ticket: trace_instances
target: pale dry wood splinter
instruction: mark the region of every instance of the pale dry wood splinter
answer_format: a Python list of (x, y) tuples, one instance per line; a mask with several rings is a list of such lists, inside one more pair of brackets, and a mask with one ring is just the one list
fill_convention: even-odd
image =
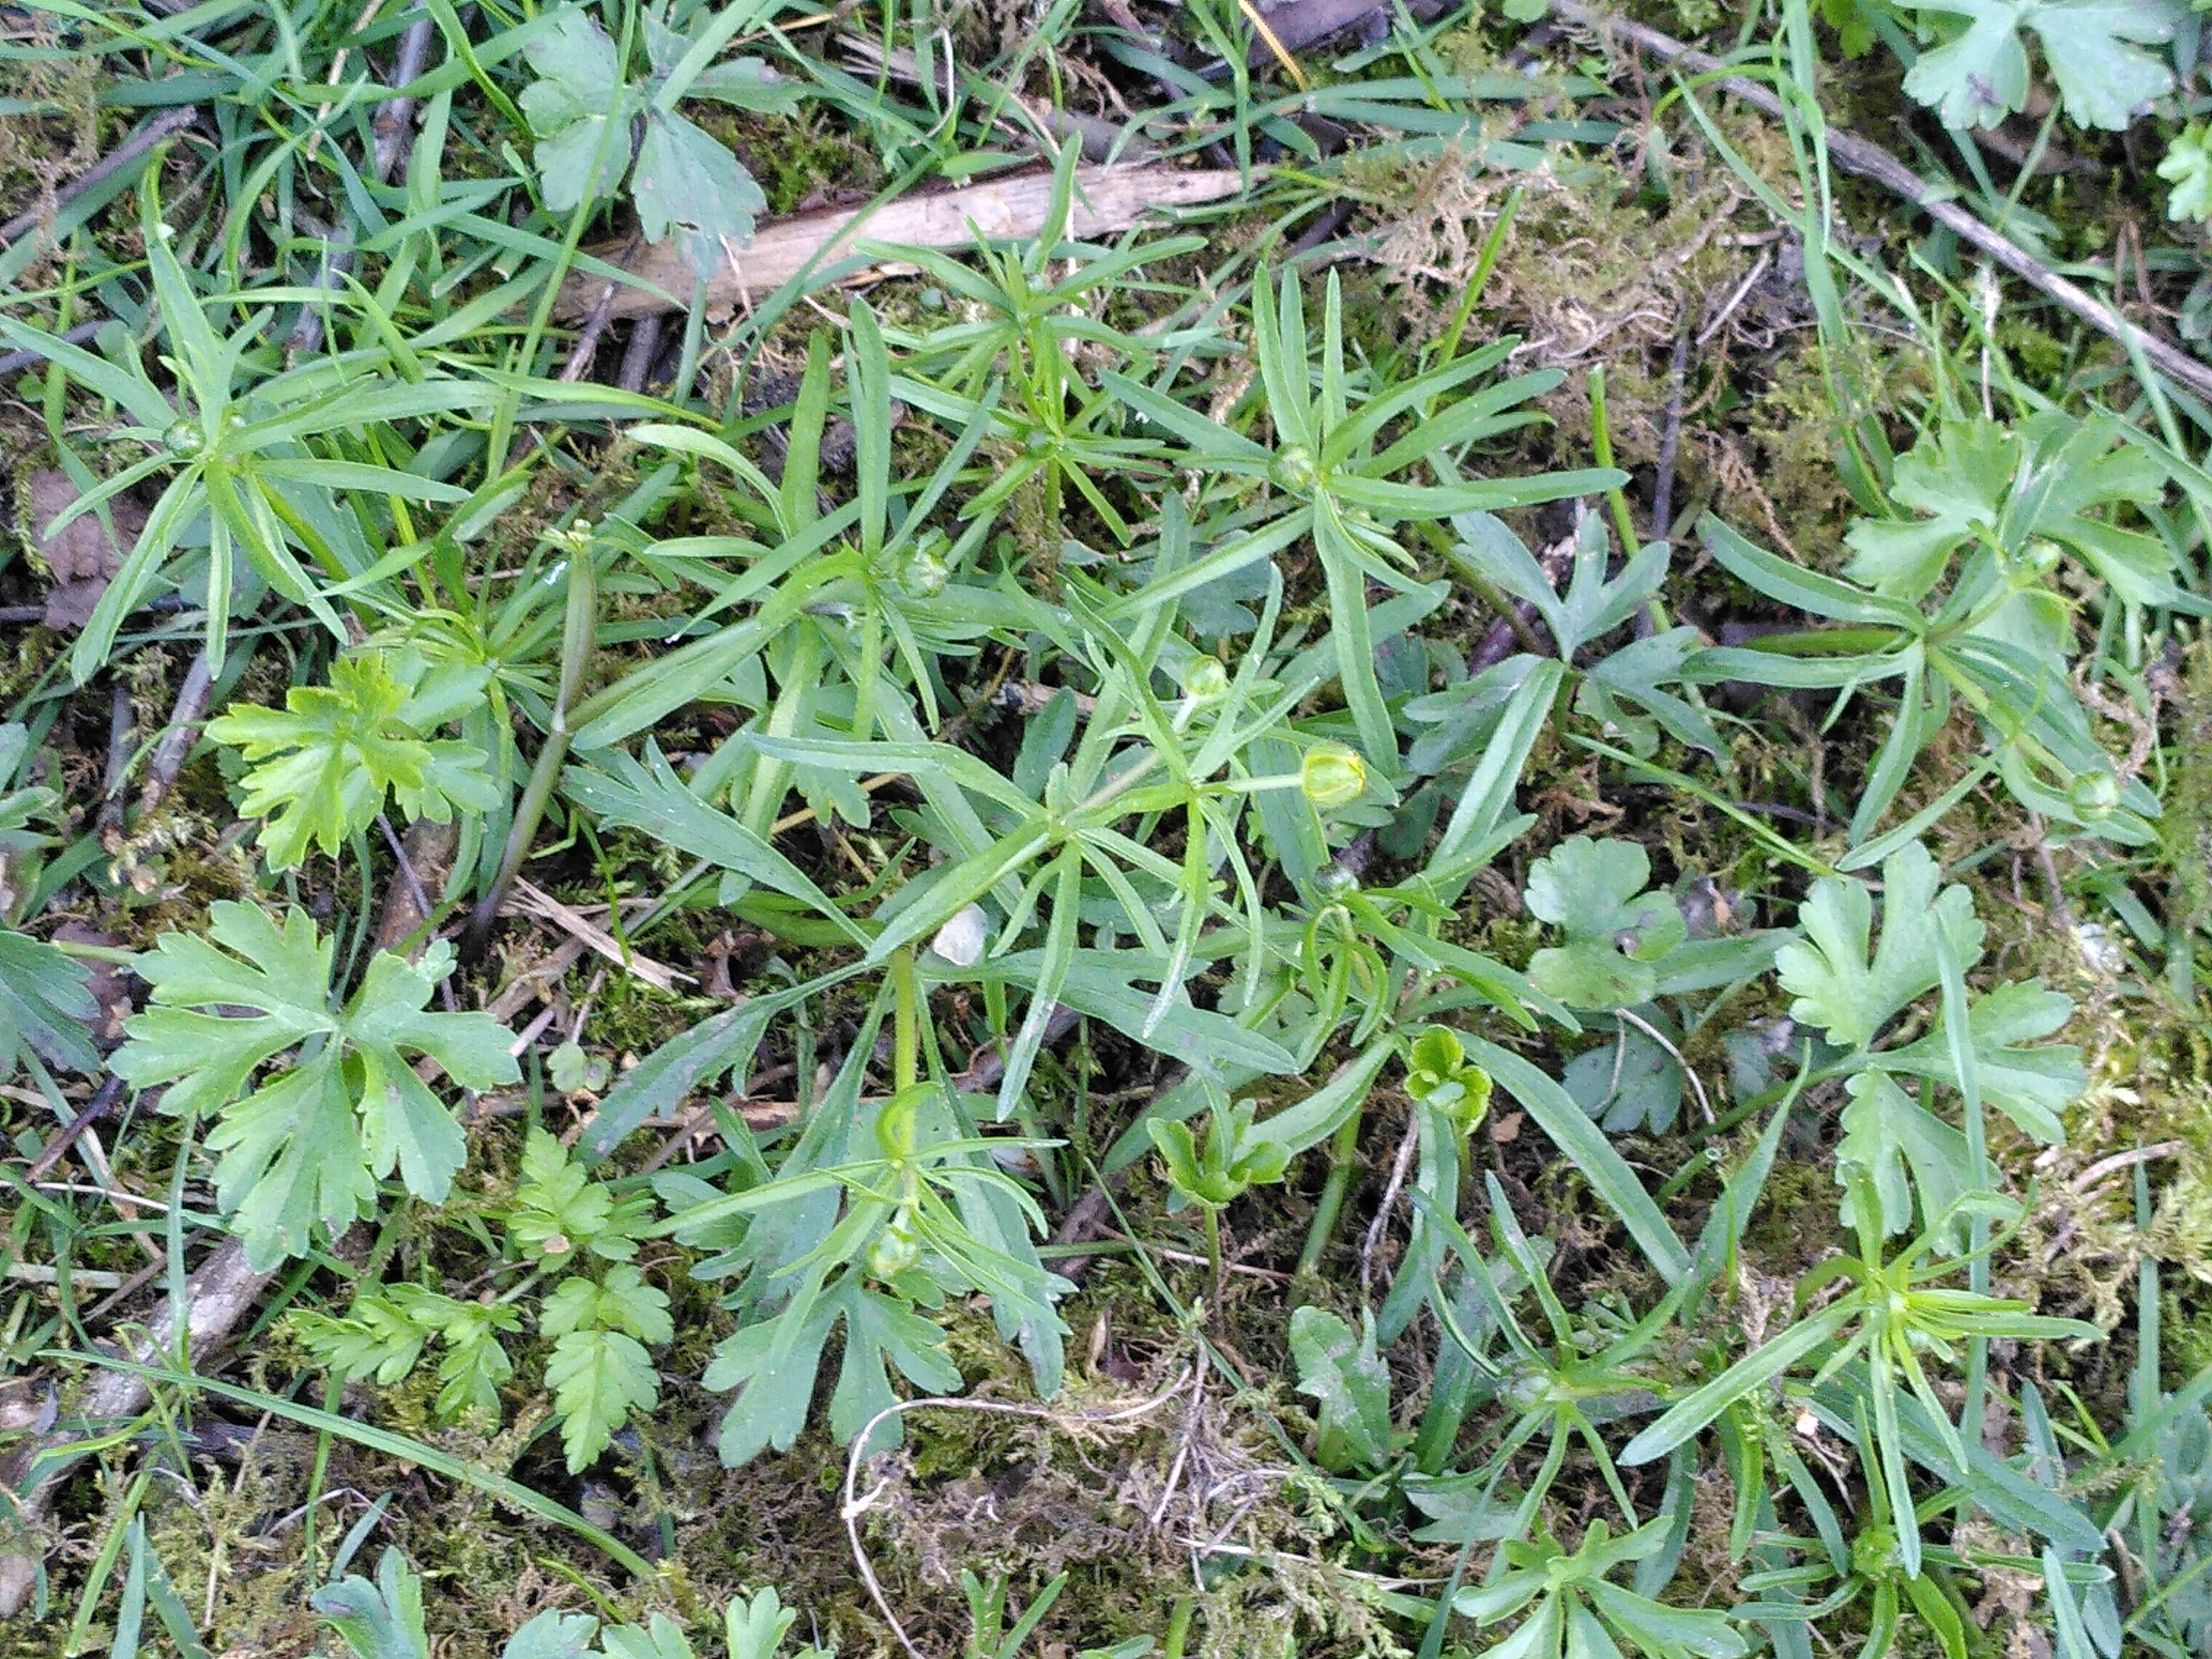
[[(858, 251), (859, 243), (951, 251), (973, 246), (977, 239), (1020, 240), (1038, 237), (1052, 203), (1053, 175), (1038, 168), (894, 200), (877, 208), (823, 210), (761, 221), (752, 245), (736, 250), (706, 281), (706, 304), (719, 309), (765, 298), (814, 262), (827, 265)], [(1196, 169), (1162, 163), (1135, 166), (1084, 166), (1077, 169), (1070, 234), (1087, 238), (1128, 228), (1153, 213), (1217, 201), (1241, 192), (1246, 181), (1234, 169)], [(636, 283), (616, 286), (608, 315), (620, 319), (685, 308), (694, 287), (692, 268), (673, 238), (654, 245), (626, 241), (598, 246), (593, 257), (630, 271)], [(556, 307), (558, 316), (572, 323), (591, 315), (608, 292), (607, 278), (582, 271), (568, 277)], [(879, 272), (898, 269), (887, 259), (871, 267)]]

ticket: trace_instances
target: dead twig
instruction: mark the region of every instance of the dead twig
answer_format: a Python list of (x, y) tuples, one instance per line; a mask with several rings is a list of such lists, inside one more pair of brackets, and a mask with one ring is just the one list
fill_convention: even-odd
[[(80, 1423), (91, 1436), (143, 1410), (152, 1395), (147, 1381), (135, 1373), (105, 1369), (87, 1382), (71, 1417), (72, 1431), (40, 1434), (18, 1444), (0, 1470), (0, 1483), (16, 1494), (9, 1547), (0, 1555), (0, 1618), (12, 1618), (22, 1610), (38, 1580), (42, 1551), (39, 1536), (59, 1492), (60, 1478), (76, 1459), (67, 1450), (82, 1442), (73, 1426)], [(162, 1364), (171, 1356), (181, 1321), (188, 1364), (195, 1368), (231, 1334), (274, 1276), (247, 1267), (243, 1244), (226, 1239), (188, 1281), (184, 1306), (166, 1300), (145, 1322), (142, 1333), (125, 1345), (125, 1357), (140, 1364)]]
[[(750, 304), (799, 275), (856, 254), (858, 242), (957, 251), (985, 241), (1025, 241), (1039, 235), (1052, 202), (1053, 179), (1050, 169), (1033, 168), (994, 176), (957, 188), (913, 194), (869, 207), (803, 213), (760, 222), (751, 246), (733, 250), (706, 277), (706, 303), (715, 308)], [(1201, 169), (1158, 164), (1079, 168), (1069, 235), (1087, 239), (1128, 228), (1155, 213), (1215, 201), (1240, 194), (1245, 179), (1234, 169)], [(609, 315), (624, 319), (685, 308), (696, 285), (693, 270), (675, 239), (648, 246), (626, 241), (594, 249), (595, 259), (624, 267), (631, 280), (616, 289)], [(608, 279), (583, 270), (566, 281), (555, 313), (569, 323), (586, 321), (601, 303)], [(897, 269), (894, 257), (885, 255), (869, 266), (878, 271)]]
[(196, 652), (181, 684), (168, 721), (154, 749), (138, 803), (138, 814), (142, 820), (160, 806), (176, 780), (185, 760), (196, 741), (212, 690), (214, 671), (205, 649)]
[(1669, 365), (1665, 413), (1656, 463), (1649, 532), (1656, 540), (1670, 539), (1675, 478), (1683, 416), (1685, 385), (1691, 337), (1687, 327), (1678, 331)]
[(104, 1081), (85, 1105), (55, 1136), (25, 1170), (22, 1179), (32, 1184), (40, 1181), (91, 1127), (114, 1108), (125, 1086), (122, 1078), (111, 1077)]

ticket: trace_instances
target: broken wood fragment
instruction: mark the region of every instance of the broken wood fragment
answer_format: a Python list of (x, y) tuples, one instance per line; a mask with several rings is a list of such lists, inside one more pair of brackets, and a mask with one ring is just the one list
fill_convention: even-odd
[[(1040, 235), (1052, 200), (1053, 174), (1036, 168), (895, 200), (877, 207), (815, 211), (761, 221), (751, 246), (732, 250), (706, 281), (706, 304), (717, 310), (763, 299), (804, 270), (858, 254), (861, 243), (940, 250), (963, 250), (978, 242), (1032, 239)], [(1089, 238), (1128, 228), (1154, 213), (1221, 200), (1244, 188), (1244, 178), (1236, 170), (1189, 168), (1163, 164), (1078, 168), (1069, 235)], [(646, 245), (633, 239), (592, 250), (594, 258), (626, 269), (633, 283), (615, 286), (609, 316), (621, 318), (686, 308), (695, 285), (693, 270), (674, 240)], [(556, 305), (556, 316), (574, 324), (592, 316), (611, 286), (606, 278), (583, 271), (569, 276)], [(887, 257), (869, 266), (878, 273), (899, 268)]]

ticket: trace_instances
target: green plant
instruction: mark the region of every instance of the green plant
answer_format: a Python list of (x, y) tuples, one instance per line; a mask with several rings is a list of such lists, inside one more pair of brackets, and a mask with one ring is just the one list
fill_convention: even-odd
[[(168, 932), (137, 964), (152, 990), (149, 1007), (127, 1023), (128, 1039), (112, 1058), (115, 1072), (139, 1090), (165, 1084), (160, 1109), (172, 1117), (214, 1120), (206, 1144), (221, 1155), (215, 1173), (217, 1198), (260, 1270), (309, 1249), (317, 1224), (333, 1235), (378, 1205), (378, 1183), (397, 1173), (410, 1194), (442, 1203), (466, 1158), (466, 1141), (450, 1111), (415, 1071), (410, 1057), (431, 1060), (460, 1087), (480, 1090), (518, 1078), (507, 1031), (485, 1014), (426, 1011), (436, 987), (454, 965), (451, 946), (435, 943), (416, 964), (386, 951), (372, 956), (354, 993), (334, 1007), (334, 945), (301, 910), (289, 910), (281, 926), (257, 906), (227, 900), (211, 906), (207, 938)], [(289, 1052), (293, 1059), (257, 1077), (263, 1067)]]
[(673, 232), (695, 271), (704, 273), (752, 240), (755, 215), (766, 207), (760, 185), (728, 148), (678, 111), (683, 99), (711, 99), (755, 112), (789, 111), (804, 90), (757, 58), (715, 59), (756, 14), (753, 8), (697, 9), (688, 34), (671, 26), (669, 5), (633, 10), (649, 67), (641, 79), (626, 79), (632, 36), (618, 44), (585, 9), (565, 4), (543, 16), (523, 51), (537, 77), (517, 100), (537, 140), (533, 155), (546, 207), (558, 213), (592, 206), (615, 194), (626, 175), (645, 235), (658, 243)]
[(1675, 1608), (1611, 1582), (1608, 1575), (1621, 1567), (1649, 1558), (1668, 1545), (1667, 1528), (1661, 1522), (1634, 1529), (1615, 1538), (1603, 1518), (1592, 1520), (1580, 1546), (1571, 1553), (1547, 1534), (1530, 1541), (1507, 1539), (1500, 1554), (1505, 1569), (1493, 1583), (1459, 1593), (1456, 1608), (1485, 1627), (1526, 1611), (1513, 1634), (1488, 1649), (1497, 1659), (1601, 1659), (1626, 1649), (1662, 1659), (1694, 1653), (1702, 1659), (1734, 1659), (1751, 1649), (1719, 1610)]
[[(1800, 1279), (1795, 1297), (1801, 1315), (1783, 1332), (1674, 1402), (1622, 1449), (1621, 1460), (1632, 1465), (1663, 1455), (1701, 1430), (1738, 1401), (1757, 1397), (1768, 1385), (1810, 1359), (1819, 1358), (1814, 1386), (1864, 1361), (1863, 1397), (1870, 1408), (1872, 1449), (1889, 1491), (1901, 1496), (1910, 1491), (1901, 1395), (1916, 1400), (1954, 1468), (1966, 1468), (1970, 1454), (1927, 1372), (1925, 1361), (1955, 1362), (1964, 1344), (1995, 1340), (2095, 1339), (2102, 1333), (2083, 1321), (2034, 1314), (2024, 1301), (1934, 1285), (1967, 1264), (1941, 1253), (1954, 1217), (1993, 1207), (1987, 1199), (1968, 1195), (1935, 1216), (1927, 1228), (1893, 1255), (1885, 1255), (1875, 1199), (1862, 1177), (1854, 1195), (1858, 1253), (1835, 1258)], [(1921, 1572), (1923, 1548), (1916, 1522), (1900, 1497), (1891, 1502), (1898, 1557), (1908, 1576)], [(1819, 1294), (1837, 1282), (1847, 1287), (1842, 1294), (1808, 1313)]]
[(2119, 7), (2083, 3), (2082, 0), (1896, 0), (1930, 48), (1923, 51), (1905, 79), (1905, 92), (1937, 111), (1949, 127), (1991, 126), (2024, 106), (2029, 94), (2029, 60), (2022, 33), (2033, 32), (2069, 116), (2077, 125), (2120, 130), (2129, 125), (2140, 108), (2173, 87), (2170, 67), (2141, 47), (2163, 45), (2173, 38), (2183, 8), (2163, 0)]
[[(351, 1573), (319, 1589), (310, 1599), (314, 1611), (359, 1659), (429, 1659), (431, 1646), (426, 1625), (422, 1580), (396, 1548), (388, 1548), (380, 1557), (374, 1581)], [(550, 1609), (535, 1616), (505, 1641), (500, 1659), (700, 1659), (683, 1629), (664, 1613), (656, 1612), (643, 1624)], [(797, 1613), (783, 1605), (776, 1589), (770, 1587), (732, 1599), (723, 1614), (724, 1659), (779, 1659)], [(788, 1659), (834, 1659), (834, 1653), (811, 1646), (789, 1653)]]
[[(1854, 555), (1841, 581), (1783, 562), (1708, 517), (1700, 531), (1713, 556), (1748, 587), (1789, 607), (1844, 626), (1774, 634), (1749, 646), (1705, 650), (1691, 659), (1692, 676), (1706, 683), (1731, 678), (1800, 690), (1840, 689), (1833, 719), (1866, 687), (1897, 681), (1897, 702), (1849, 824), (1858, 864), (1923, 829), (1993, 772), (2023, 807), (2082, 834), (2129, 846), (2151, 839), (2158, 797), (2100, 746), (2082, 694), (2056, 666), (2072, 658), (2074, 608), (2058, 582), (2069, 552), (2101, 583), (2119, 622), (2176, 600), (2172, 551), (2163, 540), (2113, 521), (2113, 508), (2150, 505), (2162, 493), (2162, 470), (2101, 417), (2082, 421), (2051, 411), (2011, 429), (1976, 420), (1950, 421), (1897, 461), (1892, 498), (1910, 516), (1859, 521), (1847, 537)], [(1911, 776), (1917, 757), (1948, 721), (1956, 700), (1975, 716), (1990, 744), (1984, 760), (1904, 824), (1878, 840), (1873, 833)]]
[[(0, 335), (38, 355), (128, 419), (101, 432), (108, 442), (151, 452), (125, 463), (87, 489), (73, 505), (41, 530), (46, 537), (144, 480), (168, 474), (167, 484), (71, 652), (70, 666), (80, 683), (110, 659), (124, 621), (162, 582), (205, 594), (207, 652), (218, 667), (224, 662), (234, 611), (249, 615), (270, 590), (302, 607), (342, 641), (346, 626), (325, 590), (365, 574), (393, 540), (406, 542), (404, 503), (466, 501), (467, 489), (383, 459), (400, 425), (482, 407), (493, 401), (488, 386), (414, 362), (404, 374), (384, 346), (349, 351), (289, 369), (275, 365), (264, 340), (266, 314), (247, 315), (224, 334), (172, 245), (176, 235), (149, 188), (140, 224), (153, 300), (157, 303), (171, 386), (161, 385), (121, 328), (102, 330), (100, 355), (10, 317), (0, 316)], [(186, 532), (204, 519), (205, 552), (189, 547)], [(188, 549), (177, 569), (168, 561)]]
[[(1882, 1233), (1894, 1235), (1910, 1227), (1915, 1194), (1929, 1224), (1958, 1198), (1985, 1185), (1979, 1117), (1984, 1103), (1998, 1108), (2029, 1135), (2053, 1144), (2064, 1139), (2061, 1115), (2086, 1080), (2075, 1049), (2039, 1042), (2065, 1025), (2072, 1002), (2037, 980), (2008, 982), (1970, 1001), (1963, 977), (1982, 955), (1984, 930), (1966, 888), (1943, 885), (1934, 859), (1916, 842), (1891, 855), (1883, 866), (1883, 931), (1869, 957), (1872, 900), (1865, 885), (1840, 877), (1816, 881), (1800, 912), (1805, 938), (1776, 954), (1777, 979), (1796, 996), (1790, 1014), (1802, 1024), (1818, 1027), (1844, 1052), (1830, 1074), (1846, 1074), (1853, 1103), (1843, 1114), (1835, 1179), (1846, 1189), (1845, 1222), (1859, 1225), (1856, 1205), (1872, 1195)], [(1966, 1098), (1967, 1122), (1957, 1131), (1897, 1086), (1898, 1076), (1942, 1084)], [(1936, 1027), (1908, 1044), (1880, 1046), (1893, 1020), (1931, 988), (1944, 993)]]
[[(1397, 527), (1577, 495), (1618, 484), (1621, 475), (1602, 469), (1472, 483), (1459, 479), (1453, 453), (1535, 420), (1522, 405), (1559, 383), (1555, 371), (1512, 377), (1417, 419), (1440, 398), (1502, 364), (1517, 342), (1510, 339), (1387, 388), (1369, 384), (1357, 404), (1344, 354), (1341, 290), (1333, 272), (1325, 289), (1318, 375), (1296, 275), (1272, 286), (1263, 272), (1253, 287), (1255, 357), (1273, 433), (1272, 448), (1192, 412), (1160, 390), (1105, 371), (1101, 379), (1148, 423), (1186, 446), (1176, 461), (1220, 477), (1267, 480), (1271, 496), (1247, 529), (1145, 594), (1146, 605), (1223, 578), (1296, 543), (1310, 541), (1320, 560), (1331, 601), (1335, 668), (1367, 762), (1395, 769), (1400, 746), (1376, 673), (1365, 588), (1369, 581), (1401, 592), (1411, 588)], [(1425, 462), (1436, 472), (1434, 483), (1408, 482), (1399, 474)]]
[(296, 687), (288, 691), (283, 712), (238, 703), (207, 726), (208, 736), (237, 748), (249, 764), (241, 810), (265, 821), (259, 840), (272, 870), (296, 866), (312, 844), (332, 856), (372, 823), (391, 794), (408, 818), (450, 823), (457, 810), (484, 813), (499, 803), (496, 789), (481, 772), (483, 752), (461, 740), (424, 738), (481, 696), (487, 676), (463, 669), (432, 670), (419, 654), (409, 652), (394, 658), (380, 652), (336, 658), (328, 687)]
[[(655, 1185), (671, 1217), (655, 1230), (715, 1252), (696, 1271), (699, 1277), (735, 1281), (723, 1302), (739, 1316), (738, 1327), (718, 1344), (705, 1383), (736, 1395), (724, 1416), (719, 1444), (725, 1462), (740, 1465), (767, 1448), (787, 1449), (804, 1425), (818, 1368), (832, 1331), (842, 1326), (844, 1349), (829, 1412), (833, 1433), (848, 1440), (893, 1402), (889, 1368), (931, 1393), (958, 1388), (962, 1376), (944, 1351), (943, 1332), (918, 1312), (957, 1294), (988, 1294), (1001, 1330), (1025, 1347), (1043, 1390), (1057, 1388), (1065, 1329), (1051, 1305), (1068, 1285), (1040, 1265), (1027, 1233), (1043, 1221), (1031, 1194), (990, 1163), (989, 1145), (965, 1129), (959, 1107), (938, 1084), (915, 1082), (887, 1101), (861, 1102), (858, 1066), (848, 1064), (804, 1138), (770, 1179), (753, 1159), (738, 1191), (721, 1192), (693, 1177), (661, 1176)], [(878, 1446), (897, 1443), (898, 1421), (891, 1419)]]
[(1380, 1468), (1388, 1459), (1392, 1439), (1389, 1372), (1378, 1353), (1373, 1317), (1365, 1313), (1357, 1333), (1338, 1314), (1307, 1305), (1293, 1313), (1289, 1338), (1301, 1391), (1317, 1402), (1317, 1436), (1314, 1456), (1321, 1466), (1337, 1472)]
[(504, 1338), (524, 1330), (524, 1296), (537, 1290), (537, 1327), (553, 1344), (543, 1367), (569, 1469), (578, 1474), (594, 1464), (625, 1423), (657, 1403), (660, 1379), (646, 1350), (673, 1339), (668, 1297), (630, 1264), (652, 1218), (650, 1198), (635, 1192), (618, 1195), (589, 1177), (550, 1134), (534, 1128), (525, 1140), (519, 1183), (511, 1203), (498, 1206), (509, 1251), (529, 1273), (492, 1299), (465, 1300), (420, 1284), (402, 1281), (359, 1290), (342, 1317), (308, 1310), (293, 1315), (294, 1326), (321, 1362), (342, 1380), (394, 1386), (411, 1373), (433, 1339), (442, 1350), (434, 1408), (442, 1419), (501, 1414), (498, 1389), (515, 1374)]
[(13, 1079), (27, 1058), (73, 1071), (90, 1071), (99, 1063), (86, 1027), (97, 1011), (85, 969), (57, 949), (5, 925), (35, 907), (44, 853), (60, 842), (35, 826), (50, 818), (58, 798), (54, 790), (34, 786), (10, 787), (19, 778), (31, 747), (28, 729), (20, 722), (0, 723), (0, 1083)]

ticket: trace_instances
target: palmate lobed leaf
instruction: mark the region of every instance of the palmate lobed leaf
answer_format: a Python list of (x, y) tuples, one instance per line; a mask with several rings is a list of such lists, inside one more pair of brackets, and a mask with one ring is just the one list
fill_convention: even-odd
[(766, 209), (766, 199), (760, 185), (725, 145), (684, 118), (671, 111), (653, 111), (647, 115), (632, 182), (633, 200), (646, 239), (658, 242), (673, 232), (696, 271), (715, 270), (727, 259), (728, 250), (752, 243), (757, 215)]
[(1389, 1370), (1378, 1354), (1372, 1315), (1366, 1315), (1358, 1333), (1336, 1313), (1309, 1305), (1297, 1309), (1290, 1324), (1290, 1345), (1299, 1374), (1299, 1390), (1317, 1401), (1318, 1411), (1317, 1459), (1326, 1468), (1338, 1472), (1379, 1467), (1388, 1458), (1391, 1429)]
[(1845, 537), (1854, 554), (1846, 574), (1883, 594), (1916, 601), (1939, 585), (1960, 550), (1986, 537), (2014, 560), (2029, 555), (2039, 537), (2074, 551), (2127, 604), (2158, 606), (2174, 597), (2173, 555), (2163, 540), (2109, 521), (2111, 510), (2154, 505), (2164, 493), (2165, 476), (2154, 458), (2125, 443), (2118, 425), (2102, 418), (2081, 421), (2051, 411), (2011, 428), (1978, 417), (1947, 422), (1896, 462), (1891, 493), (1895, 502), (1920, 516), (1904, 520), (1860, 519)]
[(1893, 1236), (1912, 1226), (1916, 1198), (1923, 1219), (1938, 1216), (1974, 1186), (1974, 1173), (1965, 1135), (1911, 1098), (1882, 1071), (1866, 1071), (1848, 1079), (1845, 1086), (1851, 1101), (1840, 1117), (1843, 1133), (1836, 1148), (1835, 1182), (1846, 1191), (1839, 1215), (1847, 1225), (1856, 1225), (1859, 1179), (1864, 1176), (1876, 1198), (1880, 1231)]
[[(893, 1366), (925, 1393), (944, 1394), (961, 1388), (962, 1374), (944, 1351), (944, 1332), (902, 1300), (868, 1287), (857, 1273), (847, 1273), (814, 1297), (795, 1301), (772, 1319), (742, 1327), (721, 1341), (702, 1380), (709, 1389), (738, 1391), (722, 1421), (718, 1445), (723, 1464), (736, 1467), (766, 1449), (788, 1450), (804, 1427), (828, 1335), (842, 1321), (845, 1327), (844, 1350), (830, 1402), (830, 1427), (840, 1440), (850, 1441), (877, 1414), (894, 1402), (887, 1370)], [(895, 1419), (868, 1450), (876, 1452), (898, 1442)]]
[(1923, 846), (1915, 841), (1893, 852), (1883, 864), (1883, 931), (1871, 961), (1867, 953), (1872, 918), (1872, 899), (1865, 884), (1833, 876), (1817, 880), (1799, 913), (1806, 940), (1783, 946), (1775, 958), (1781, 985), (1795, 995), (1792, 1018), (1822, 1028), (1833, 1042), (1847, 1048), (1864, 1047), (1891, 1017), (1939, 982), (1939, 932), (1963, 969), (1979, 958), (1984, 931), (1967, 888), (1941, 886), (1941, 871)]
[(2030, 69), (2023, 33), (2036, 34), (2069, 117), (2080, 126), (2120, 130), (2128, 125), (2139, 108), (2171, 90), (2174, 77), (2165, 63), (2140, 48), (2171, 41), (2185, 10), (2172, 0), (1900, 0), (1910, 10), (1937, 20), (1942, 43), (1922, 54), (1904, 82), (1908, 95), (1935, 109), (1949, 127), (1992, 126), (2026, 105)]
[(349, 836), (367, 828), (391, 795), (409, 817), (448, 822), (457, 810), (484, 813), (499, 804), (499, 788), (483, 771), (483, 752), (463, 741), (425, 738), (416, 722), (429, 726), (443, 719), (453, 688), (440, 688), (435, 702), (417, 699), (413, 681), (421, 678), (422, 664), (404, 660), (397, 670), (383, 652), (367, 652), (335, 660), (328, 687), (296, 686), (288, 690), (284, 711), (239, 703), (207, 727), (210, 737), (238, 748), (250, 765), (241, 810), (265, 820), (259, 841), (272, 868), (289, 868), (303, 861), (311, 845), (335, 856)]
[(1567, 944), (1539, 950), (1530, 963), (1529, 979), (1540, 989), (1578, 1007), (1619, 1007), (1648, 1001), (1658, 982), (1656, 963), (1684, 940), (1687, 931), (1678, 907), (1667, 893), (1643, 892), (1649, 875), (1649, 860), (1641, 845), (1624, 841), (1573, 836), (1531, 866), (1525, 897), (1531, 914), (1565, 931)]
[[(257, 906), (227, 900), (211, 906), (208, 938), (165, 934), (137, 968), (152, 989), (149, 1007), (126, 1024), (128, 1039), (112, 1059), (116, 1073), (139, 1088), (168, 1084), (162, 1108), (171, 1116), (217, 1116), (207, 1144), (219, 1154), (216, 1190), (258, 1271), (308, 1249), (316, 1224), (334, 1233), (375, 1206), (377, 1183), (397, 1171), (410, 1193), (442, 1203), (465, 1158), (465, 1141), (451, 1114), (412, 1068), (411, 1058), (429, 1058), (461, 1086), (480, 1090), (518, 1077), (506, 1030), (486, 1014), (427, 1012), (432, 993), (454, 966), (451, 947), (440, 941), (417, 966), (387, 952), (372, 957), (359, 989), (340, 1011), (329, 1008), (333, 947), (302, 910), (290, 909), (281, 927)], [(295, 1063), (256, 1087), (250, 1081), (260, 1065), (296, 1048)]]

